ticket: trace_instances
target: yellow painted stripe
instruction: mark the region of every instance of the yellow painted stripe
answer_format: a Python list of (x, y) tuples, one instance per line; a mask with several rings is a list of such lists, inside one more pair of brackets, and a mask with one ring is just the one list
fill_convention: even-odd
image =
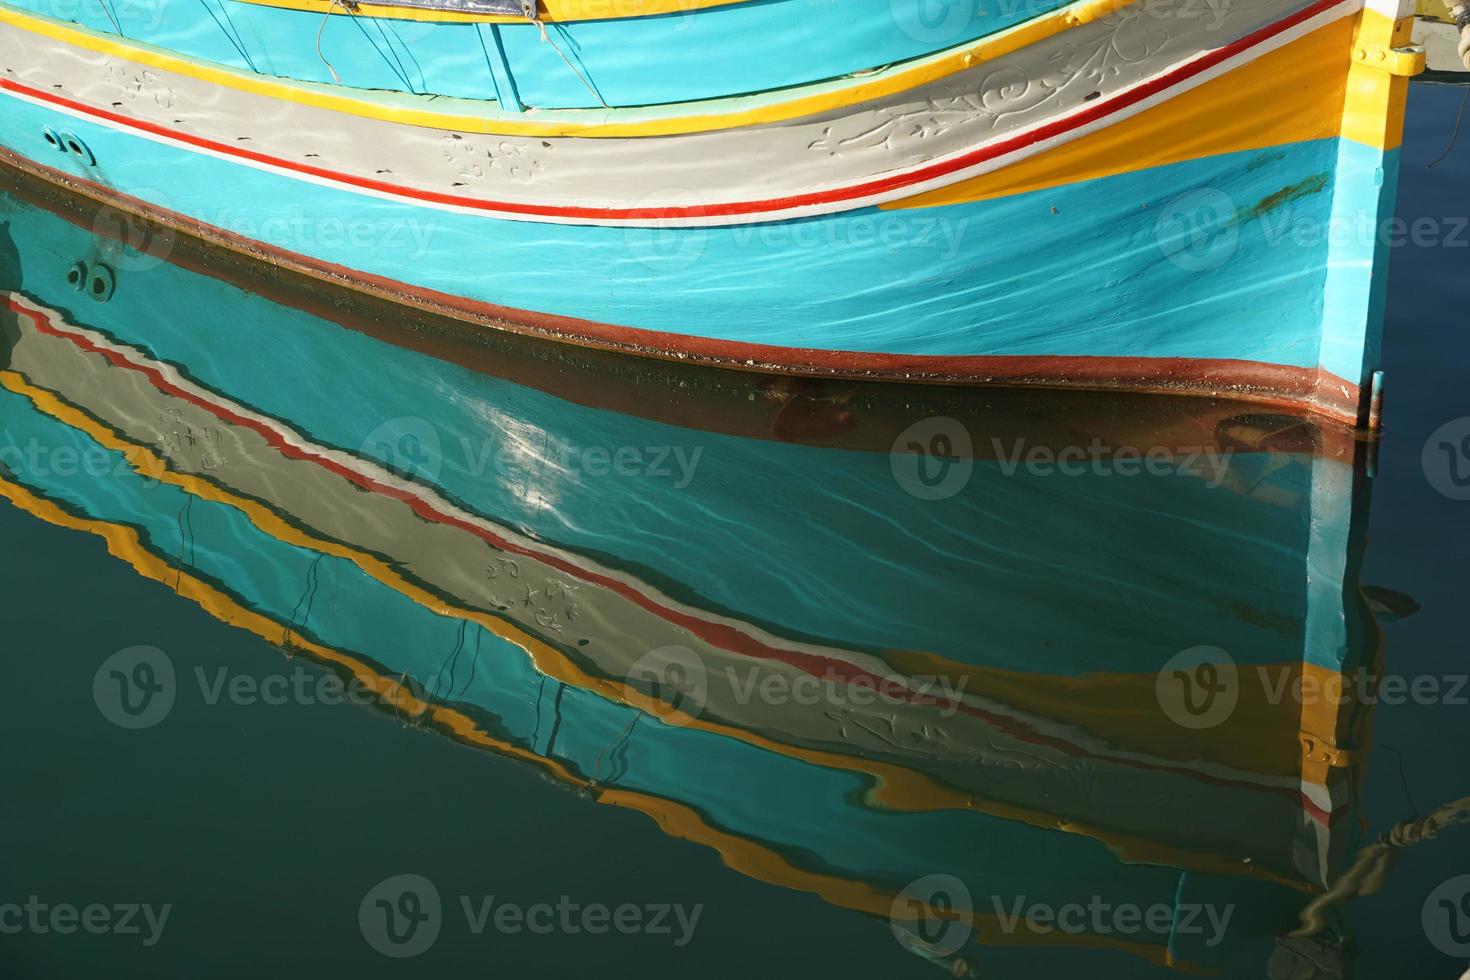
[(883, 205), (890, 209), (927, 207), (972, 202), (1048, 188), (1220, 154), (1259, 149), (1340, 134), (1355, 18), (1343, 18), (1283, 47), (1137, 115), (1039, 155), (947, 187)]
[(1386, 72), (1369, 60), (1377, 50), (1410, 44), (1414, 18), (1408, 17), (1396, 21), (1366, 7), (1359, 20), (1359, 27), (1353, 42), (1354, 57), (1347, 81), (1347, 91), (1342, 128), (1343, 135), (1361, 143), (1386, 149), (1395, 149), (1401, 145), (1409, 77)]
[[(30, 400), (38, 410), (87, 435), (104, 447), (123, 454), (131, 467), (151, 479), (175, 486), (196, 497), (236, 508), (264, 533), (288, 544), (349, 560), (369, 576), (437, 614), (470, 621), (527, 652), (538, 671), (562, 683), (661, 718), (672, 715), (668, 705), (636, 689), (584, 671), (555, 648), (512, 625), (480, 610), (449, 602), (407, 579), (391, 564), (370, 553), (305, 532), (260, 503), (198, 477), (170, 470), (168, 461), (145, 446), (132, 442), (14, 370), (0, 370), (0, 386)], [(677, 723), (744, 742), (767, 752), (793, 758), (824, 768), (855, 772), (874, 780), (866, 798), (870, 805), (898, 813), (966, 809), (1039, 828), (1080, 834), (1100, 841), (1121, 858), (1234, 876), (1247, 875), (1298, 889), (1311, 887), (1303, 882), (1214, 853), (1185, 851), (1139, 837), (959, 791), (917, 771), (875, 760), (790, 745), (742, 728), (720, 724), (674, 711)], [(1107, 700), (1115, 713), (1117, 703), (1142, 703), (1132, 698), (1121, 701)], [(1153, 676), (1148, 675), (1148, 702), (1152, 703)], [(1067, 692), (1072, 679), (1056, 678)], [(1028, 687), (1038, 689), (1037, 678), (1030, 676)], [(539, 759), (517, 749), (517, 756)], [(977, 670), (991, 676), (1007, 672)], [(1176, 726), (1168, 722), (1171, 738)]]
[[(539, 19), (549, 22), (565, 22), (643, 17), (682, 13), (752, 2), (752, 0), (540, 0)], [(359, 3), (350, 12), (340, 0), (240, 0), (250, 4), (339, 16), (359, 15), (377, 18), (450, 23), (496, 23), (527, 24), (527, 18), (512, 15), (478, 14), (444, 10), (425, 10), (371, 3)]]
[(532, 110), (524, 114), (500, 113), (487, 115), (494, 103), (472, 103), (467, 100), (436, 100), (476, 106), (473, 112), (424, 109), (415, 104), (428, 99), (410, 96), (373, 98), (354, 94), (341, 86), (288, 81), (188, 59), (155, 46), (132, 42), (0, 5), (0, 22), (93, 52), (245, 92), (337, 112), (407, 125), (496, 135), (607, 137), (663, 136), (773, 123), (845, 108), (913, 89), (1039, 42), (1133, 4), (1138, 0), (1082, 0), (1075, 4), (959, 48), (837, 86), (826, 84), (805, 87), (806, 94), (763, 103), (747, 98), (675, 105), (654, 116), (646, 109), (584, 110)]

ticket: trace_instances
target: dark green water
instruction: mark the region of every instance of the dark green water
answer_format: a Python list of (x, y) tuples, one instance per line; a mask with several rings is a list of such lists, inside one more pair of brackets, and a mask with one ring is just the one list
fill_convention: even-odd
[[(732, 376), (449, 341), (427, 354), (328, 297), (311, 315), (202, 263), (136, 264), (105, 309), (68, 297), (53, 270), (86, 253), (93, 217), (6, 195), (4, 282), (93, 333), (62, 339), (13, 314), (6, 322), (1, 573), (7, 698), (0, 769), (0, 975), (8, 977), (484, 976), (925, 977), (969, 967), (983, 976), (1163, 977), (1171, 965), (1234, 977), (1304, 977), (1280, 938), (1379, 835), (1470, 795), (1470, 690), (1461, 623), (1470, 505), (1431, 445), (1442, 425), (1470, 414), (1469, 239), (1397, 249), (1390, 284), (1384, 438), (1372, 449), (1321, 423), (1246, 403), (779, 385)], [(1450, 826), (1402, 852), (1376, 891), (1333, 906), (1315, 934), (1324, 977), (1459, 977), (1470, 950), (1470, 827)], [(1466, 214), (1470, 142), (1436, 164), (1461, 101), (1458, 89), (1414, 88), (1398, 206), (1406, 221)], [(916, 480), (894, 447), (941, 417), (980, 447), (961, 479)], [(1378, 677), (1378, 694), (1333, 713), (1269, 697), (1271, 683), (1307, 662), (1320, 676)], [(1164, 450), (1158, 472), (1005, 465), (1016, 449), (1088, 445)], [(971, 700), (858, 704), (833, 694), (878, 665), (947, 683)], [(1203, 723), (1189, 679), (1227, 689), (1234, 708)], [(846, 678), (808, 704), (786, 686), (802, 671)], [(1331, 764), (1302, 762), (1302, 735), (1337, 738)], [(432, 492), (413, 514), (387, 488), (400, 478)], [(254, 411), (288, 434), (279, 446), (239, 420)], [(356, 676), (376, 691), (345, 704), (331, 683)], [(351, 480), (322, 459), (367, 459)], [(956, 937), (952, 907), (982, 914)], [(131, 368), (77, 344), (111, 343)], [(920, 941), (897, 940), (915, 907)]]

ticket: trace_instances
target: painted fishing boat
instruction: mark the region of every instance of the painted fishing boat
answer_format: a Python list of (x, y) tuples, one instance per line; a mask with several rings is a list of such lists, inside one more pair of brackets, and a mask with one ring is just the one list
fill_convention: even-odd
[(775, 372), (1218, 392), (1305, 405), (1358, 424), (1372, 424), (1387, 255), (1373, 229), (1391, 213), (1406, 80), (1424, 66), (1407, 0), (1041, 0), (937, 5), (917, 0), (605, 0), (201, 0), (198, 7), (159, 0), (103, 0), (62, 11), (46, 0), (0, 2), (0, 145), (10, 163), (191, 233), (357, 289), (485, 324), (584, 344)]
[[(670, 833), (715, 848), (733, 869), (865, 914), (888, 918), (909, 883), (938, 869), (966, 884), (973, 940), (937, 956), (954, 971), (1044, 951), (1113, 950), (1096, 975), (1137, 977), (1138, 959), (1179, 968), (1214, 968), (1296, 925), (1299, 911), (1351, 861), (1372, 704), (1280, 696), (1301, 681), (1324, 689), (1377, 669), (1377, 635), (1358, 589), (1367, 445), (1346, 427), (1237, 402), (1069, 392), (962, 403), (946, 390), (857, 384), (795, 392), (740, 375), (650, 366), (629, 377), (581, 361), (561, 368), (498, 354), (471, 371), (479, 343), (436, 333), (429, 318), (384, 329), (353, 307), (349, 289), (300, 288), (180, 241), (163, 264), (123, 270), (99, 293), (84, 286), (120, 260), (120, 243), (96, 237), (91, 211), (31, 191), (53, 211), (0, 194), (0, 426), (6, 434), (0, 497), (51, 522), (103, 537), (113, 554), (215, 616), (355, 682), (395, 718), (541, 770), (597, 802), (646, 812)], [(1090, 900), (1235, 909), (1226, 932), (1017, 932), (996, 911), (1023, 897), (1057, 907)], [(975, 434), (969, 481), (946, 499), (924, 499), (895, 477), (895, 437), (940, 409)], [(1042, 473), (1008, 466), (1011, 444), (1050, 450), (1098, 441), (1111, 464), (1147, 436), (1155, 445), (1229, 459), (1220, 473)], [(1229, 717), (1191, 728), (1160, 692), (1161, 667), (1201, 643), (1228, 651), (1241, 679)], [(595, 448), (684, 449), (693, 470), (590, 473), (585, 463)], [(814, 677), (817, 699), (751, 697), (771, 684), (792, 692)], [(888, 690), (880, 710), (855, 703), (854, 690)], [(779, 483), (788, 507), (761, 506)]]

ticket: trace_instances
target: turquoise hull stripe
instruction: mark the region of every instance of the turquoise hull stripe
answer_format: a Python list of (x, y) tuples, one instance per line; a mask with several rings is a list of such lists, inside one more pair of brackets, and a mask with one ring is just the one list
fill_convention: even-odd
[[(307, 183), (75, 121), (11, 98), (0, 100), (1, 138), (17, 151), (233, 232), (342, 266), (504, 306), (705, 338), (780, 346), (911, 355), (1093, 355), (1243, 359), (1309, 368), (1318, 364), (1329, 237), (1304, 245), (1272, 235), (1274, 208), (1325, 224), (1333, 206), (1339, 140), (1316, 140), (1256, 153), (1228, 154), (979, 203), (902, 211), (866, 211), (766, 225), (671, 229), (552, 225), (438, 211)], [(46, 147), (39, 134), (44, 126), (70, 126), (86, 140), (100, 161), (94, 171)], [(1192, 213), (1200, 193), (1208, 205), (1202, 219)], [(1297, 196), (1279, 202), (1283, 188), (1298, 188)]]
[[(1327, 227), (1317, 229), (1318, 236), (1329, 238), (1329, 267), (1326, 280), (1324, 322), (1320, 361), (1325, 369), (1340, 377), (1366, 384), (1368, 374), (1379, 366), (1382, 329), (1384, 323), (1387, 279), (1399, 167), (1399, 150), (1384, 151), (1348, 140), (1342, 140), (1338, 167), (1340, 186)], [(1300, 223), (1296, 225), (1310, 231), (1310, 224)]]
[[(591, 81), (601, 99), (611, 106), (655, 105), (759, 92), (829, 79), (920, 57), (996, 32), (1064, 5), (1067, 0), (991, 0), (947, 5), (939, 18), (928, 17), (928, 0), (764, 0), (678, 14), (549, 25), (546, 43), (534, 24), (498, 25), (515, 87), (525, 105), (544, 108), (596, 107), (600, 104), (557, 52), (557, 47)], [(324, 15), (223, 0), (115, 0), (115, 13), (123, 35), (195, 58), (276, 76), (326, 83), (335, 81), (315, 43)], [(481, 99), (494, 99), (498, 87), (476, 25), (333, 16), (322, 31), (321, 51), (347, 86)], [(117, 34), (103, 4), (80, 3), (59, 9), (51, 0), (6, 0), (10, 6), (49, 16), (62, 15), (96, 31)]]

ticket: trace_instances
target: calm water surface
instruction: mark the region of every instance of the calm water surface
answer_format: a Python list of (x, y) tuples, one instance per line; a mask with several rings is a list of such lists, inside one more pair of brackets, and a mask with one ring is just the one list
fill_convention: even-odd
[[(1249, 402), (784, 382), (645, 364), (456, 332), (165, 239), (166, 262), (93, 236), (120, 220), (7, 179), (0, 202), (0, 287), (13, 291), (0, 346), (0, 578), (8, 710), (1, 717), (0, 974), (8, 977), (627, 976), (998, 976), (1459, 977), (1470, 960), (1470, 827), (1456, 827), (1469, 793), (1470, 669), (1457, 621), (1467, 589), (1470, 248), (1470, 140), (1437, 164), (1461, 100), (1457, 89), (1414, 88), (1399, 214), (1435, 224), (1394, 254), (1386, 358), (1387, 398), (1383, 441)], [(117, 290), (98, 303), (67, 284), (69, 268), (115, 265)]]

